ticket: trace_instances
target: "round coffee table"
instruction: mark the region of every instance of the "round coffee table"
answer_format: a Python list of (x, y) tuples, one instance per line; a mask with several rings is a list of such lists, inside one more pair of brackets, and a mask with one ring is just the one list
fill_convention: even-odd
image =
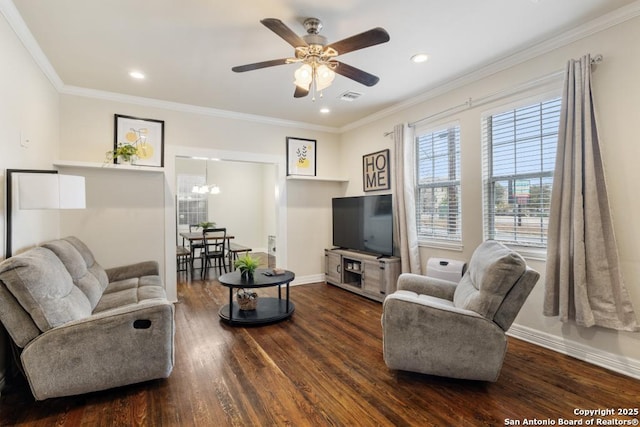
[[(220, 318), (231, 324), (263, 324), (276, 322), (288, 318), (293, 314), (295, 307), (289, 297), (289, 284), (295, 277), (294, 273), (286, 270), (283, 274), (273, 275), (271, 269), (256, 269), (253, 280), (248, 280), (241, 277), (240, 271), (236, 271), (222, 275), (217, 279), (221, 284), (229, 288), (229, 303), (220, 308), (219, 313)], [(256, 309), (252, 310), (240, 310), (239, 304), (234, 301), (233, 289), (246, 288), (264, 288), (278, 286), (278, 297), (258, 297)], [(282, 300), (281, 285), (286, 285), (286, 298)]]

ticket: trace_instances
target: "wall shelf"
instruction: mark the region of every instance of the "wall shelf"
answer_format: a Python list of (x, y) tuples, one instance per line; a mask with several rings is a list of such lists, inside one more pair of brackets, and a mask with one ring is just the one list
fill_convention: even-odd
[(346, 182), (350, 181), (346, 178), (330, 177), (304, 176), (290, 175), (285, 179), (290, 180), (308, 181), (329, 182)]
[(164, 173), (164, 167), (143, 166), (135, 165), (124, 165), (108, 163), (98, 162), (72, 161), (59, 160), (53, 162), (54, 166), (62, 167), (83, 168), (88, 168), (108, 170), (121, 170), (134, 171), (147, 172)]

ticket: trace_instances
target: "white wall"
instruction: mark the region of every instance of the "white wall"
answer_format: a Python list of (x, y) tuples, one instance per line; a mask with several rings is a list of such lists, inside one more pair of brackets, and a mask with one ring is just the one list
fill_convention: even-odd
[[(123, 198), (120, 208), (123, 215), (115, 215), (109, 220), (95, 224), (106, 239), (102, 246), (95, 241), (95, 231), (89, 225), (94, 217), (104, 218), (114, 212), (87, 210), (84, 218), (76, 217), (74, 223), (63, 223), (63, 234), (75, 234), (96, 244), (94, 251), (97, 259), (106, 267), (118, 265), (124, 259), (135, 261), (152, 258), (161, 260), (169, 294), (175, 297), (175, 283), (174, 258), (159, 253), (159, 247), (174, 251), (175, 239), (171, 230), (175, 230), (175, 216), (172, 220), (164, 214), (175, 211), (175, 155), (181, 155), (209, 157), (222, 157), (226, 160), (258, 161), (262, 158), (270, 159), (267, 163), (280, 163), (280, 169), (285, 164), (287, 136), (316, 139), (318, 145), (317, 176), (339, 176), (339, 134), (305, 129), (274, 123), (261, 123), (217, 116), (202, 110), (191, 112), (169, 104), (144, 101), (133, 103), (117, 102), (109, 99), (63, 94), (61, 98), (60, 133), (60, 158), (69, 161), (101, 162), (113, 144), (113, 127), (114, 113), (165, 121), (165, 172), (162, 180), (146, 173), (131, 173), (130, 186), (145, 193), (149, 205), (142, 206), (127, 198)], [(277, 215), (285, 221), (284, 230), (300, 230), (314, 223), (313, 235), (321, 238), (312, 240), (300, 233), (278, 230), (279, 248), (286, 248), (286, 253), (278, 252), (279, 260), (285, 260), (286, 265), (280, 265), (296, 272), (297, 280), (317, 276), (324, 270), (322, 254), (331, 233), (326, 210), (311, 210), (307, 207), (319, 202), (310, 189), (317, 183), (285, 181), (277, 184), (280, 199), (287, 202)], [(87, 193), (99, 188), (102, 193), (118, 194), (121, 189), (111, 183), (120, 172), (109, 169), (100, 173), (76, 169), (77, 174), (89, 174), (98, 181), (87, 187)], [(123, 227), (136, 227), (135, 240), (120, 232)], [(306, 189), (286, 196), (290, 186)], [(321, 197), (330, 199), (332, 192), (325, 192)], [(164, 221), (165, 231), (155, 227)], [(254, 191), (261, 195), (262, 189), (259, 184)], [(235, 188), (230, 194), (237, 196), (239, 191)], [(224, 217), (214, 219), (222, 225)], [(284, 176), (284, 171), (279, 170), (279, 176)], [(147, 227), (153, 223), (153, 231)]]
[(164, 220), (162, 213), (164, 206), (164, 177), (162, 173), (144, 173), (136, 171), (115, 171), (109, 168), (70, 168), (62, 167), (60, 172), (85, 176), (86, 198), (86, 209), (66, 212), (60, 222), (60, 235), (73, 235), (85, 242), (101, 265), (106, 268), (124, 265), (147, 260), (158, 260), (163, 267), (165, 237), (163, 232)]
[[(51, 159), (55, 157), (58, 149), (59, 95), (52, 85), (43, 74), (17, 38), (4, 17), (0, 14), (0, 56), (2, 63), (0, 67), (0, 178), (0, 203), (2, 207), (0, 211), (0, 239), (1, 243), (0, 260), (5, 258), (5, 173), (5, 169), (52, 169)], [(58, 213), (35, 211), (14, 211), (13, 220), (13, 254), (20, 252), (37, 243), (58, 237)], [(4, 330), (0, 325), (0, 390), (4, 382), (5, 360), (6, 351), (4, 337)], [(26, 146), (21, 146), (21, 136), (30, 141)]]
[[(266, 224), (270, 230), (276, 230), (275, 217), (276, 207), (274, 194), (275, 186), (275, 180), (271, 179), (271, 188), (264, 189), (263, 178), (266, 170), (270, 170), (275, 177), (275, 165), (266, 165), (244, 162), (210, 161), (208, 171), (210, 184), (214, 183), (220, 186), (221, 192), (216, 195), (209, 195), (209, 219), (219, 226), (227, 228), (227, 232), (235, 236), (235, 243), (250, 247), (255, 251), (265, 252), (267, 247), (267, 233), (265, 229)], [(267, 224), (266, 219), (271, 219), (274, 223)]]
[(316, 281), (324, 281), (324, 276), (318, 273), (324, 274), (324, 253), (323, 249), (332, 247), (332, 228), (331, 201), (332, 197), (339, 197), (344, 195), (344, 188), (345, 184), (337, 182), (313, 182), (292, 180), (288, 182), (288, 193), (290, 198), (289, 207), (289, 215), (294, 215), (297, 219), (296, 223), (291, 222), (288, 231), (290, 238), (290, 242), (295, 242), (296, 251), (289, 249), (288, 257), (291, 264), (305, 265), (308, 271), (314, 273), (318, 276)]
[(277, 197), (276, 191), (277, 183), (277, 174), (276, 165), (262, 165), (261, 190), (263, 198), (262, 202), (263, 208), (262, 217), (263, 221), (262, 226), (263, 235), (267, 238), (264, 242), (265, 247), (268, 251), (268, 236), (277, 234), (277, 207), (275, 202)]
[[(569, 58), (578, 58), (587, 53), (604, 55), (604, 62), (594, 67), (593, 84), (601, 144), (623, 275), (637, 314), (640, 315), (640, 230), (635, 217), (640, 205), (636, 187), (640, 180), (638, 131), (637, 126), (640, 116), (637, 101), (640, 97), (640, 51), (636, 47), (640, 41), (640, 17), (628, 21), (476, 82), (472, 83), (343, 134), (342, 157), (350, 160), (346, 170), (351, 182), (349, 194), (361, 191), (357, 184), (362, 170), (358, 159), (364, 154), (392, 146), (391, 140), (383, 136), (384, 132), (391, 131), (396, 123), (412, 122), (461, 104), (470, 98), (477, 99), (516, 87), (537, 78), (549, 75), (564, 68)], [(565, 324), (542, 315), (544, 280), (542, 276), (517, 319), (512, 332), (528, 339), (640, 378), (640, 333), (624, 333), (597, 327), (583, 328), (571, 323)], [(434, 124), (458, 120), (461, 127), (461, 152), (463, 227), (463, 251), (442, 250), (425, 247), (420, 249), (423, 263), (431, 256), (468, 260), (476, 246), (482, 242), (482, 188), (480, 120), (482, 113), (515, 100), (548, 92), (560, 94), (561, 80), (560, 76), (556, 82), (513, 97), (444, 117)], [(544, 275), (545, 266), (543, 261), (528, 259), (529, 263)]]

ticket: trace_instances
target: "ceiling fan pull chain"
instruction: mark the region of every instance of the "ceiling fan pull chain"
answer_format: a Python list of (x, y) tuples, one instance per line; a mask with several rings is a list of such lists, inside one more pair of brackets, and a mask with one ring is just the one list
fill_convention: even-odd
[(316, 83), (315, 72), (315, 68), (314, 71), (314, 77), (312, 81), (312, 102), (315, 102), (316, 98), (315, 99), (316, 89)]

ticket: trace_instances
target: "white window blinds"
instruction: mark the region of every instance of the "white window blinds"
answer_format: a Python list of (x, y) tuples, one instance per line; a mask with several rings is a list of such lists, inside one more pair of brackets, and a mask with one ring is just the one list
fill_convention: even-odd
[(460, 130), (459, 125), (453, 125), (443, 128), (416, 132), (416, 216), (418, 239), (422, 241), (429, 240), (440, 240), (461, 241), (460, 171)]
[(483, 118), (483, 136), (484, 154), (483, 165), (484, 187), (484, 224), (485, 238), (523, 246), (546, 247), (551, 192), (555, 162), (561, 104), (561, 97), (547, 101), (499, 113)]

